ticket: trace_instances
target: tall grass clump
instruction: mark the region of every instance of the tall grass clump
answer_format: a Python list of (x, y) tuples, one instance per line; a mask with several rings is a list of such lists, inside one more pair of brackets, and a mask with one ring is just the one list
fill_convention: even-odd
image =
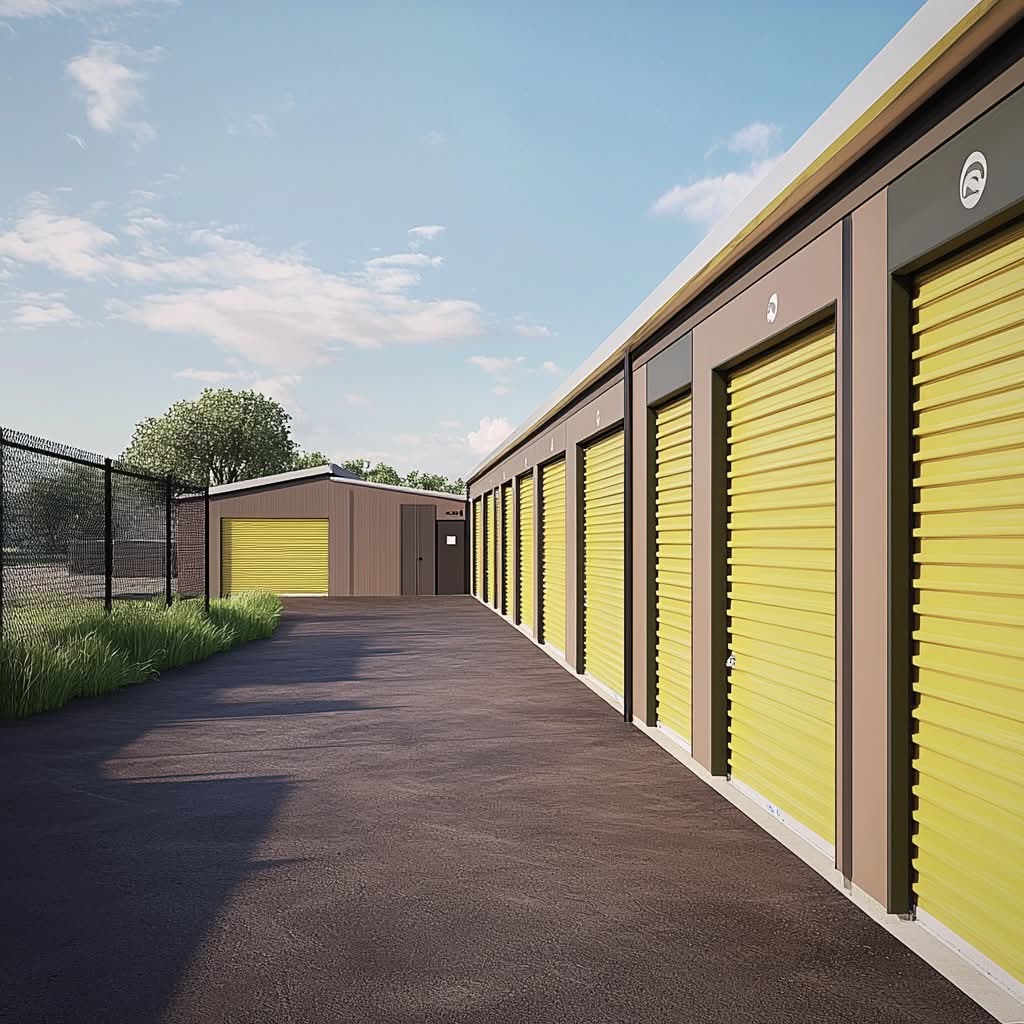
[(59, 619), (53, 609), (31, 607), (13, 612), (0, 647), (0, 719), (18, 718), (59, 707), (76, 697), (97, 695), (152, 678), (165, 670), (195, 662), (244, 643), (271, 635), (280, 620), (281, 602), (275, 594), (249, 593), (211, 601), (208, 617), (200, 601), (178, 601), (168, 608), (161, 602), (125, 602), (116, 604), (109, 615), (95, 602), (60, 609)]

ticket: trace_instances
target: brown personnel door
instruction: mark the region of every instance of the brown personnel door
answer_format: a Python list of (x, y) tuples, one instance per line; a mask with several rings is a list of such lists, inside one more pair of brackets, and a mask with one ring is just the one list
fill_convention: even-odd
[(435, 533), (436, 505), (401, 505), (401, 592), (403, 596), (435, 595)]

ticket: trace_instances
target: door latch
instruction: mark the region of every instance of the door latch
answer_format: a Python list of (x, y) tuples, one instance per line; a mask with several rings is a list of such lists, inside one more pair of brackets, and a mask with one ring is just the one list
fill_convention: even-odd
[(737, 661), (736, 657), (734, 653), (730, 652), (726, 660), (725, 664), (727, 669), (732, 669), (736, 667)]

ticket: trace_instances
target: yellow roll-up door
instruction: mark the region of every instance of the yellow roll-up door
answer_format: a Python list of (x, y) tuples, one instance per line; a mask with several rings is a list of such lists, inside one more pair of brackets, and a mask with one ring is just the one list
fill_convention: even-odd
[(483, 557), (484, 547), (483, 542), (482, 501), (478, 497), (474, 502), (474, 518), (473, 522), (474, 540), (474, 596), (483, 597)]
[(495, 528), (493, 492), (488, 492), (485, 497), (484, 518), (484, 591), (483, 598), (488, 604), (492, 602), (495, 575), (493, 554), (494, 548), (494, 532)]
[(728, 386), (728, 625), (730, 649), (737, 662), (728, 674), (729, 769), (733, 777), (767, 800), (789, 822), (804, 827), (831, 846), (835, 843), (835, 328), (831, 325), (814, 331), (732, 373)]
[(691, 398), (687, 396), (658, 409), (655, 414), (655, 465), (654, 470), (656, 639), (655, 643), (657, 722), (688, 742), (692, 739), (691, 649), (692, 645), (692, 445)]
[(503, 571), (502, 609), (504, 614), (514, 617), (514, 588), (513, 584), (514, 556), (514, 518), (512, 484), (505, 484), (502, 492), (503, 518), (503, 540), (502, 549)]
[(952, 932), (1020, 984), (1024, 982), (1024, 222), (920, 275), (913, 293), (913, 610), (916, 622), (912, 633), (914, 892), (918, 910)]
[(246, 591), (266, 591), (287, 595), (326, 595), (328, 591), (328, 519), (221, 519), (221, 590), (224, 595)]
[(565, 649), (566, 549), (566, 466), (564, 459), (541, 468), (541, 639), (563, 653)]
[(518, 559), (519, 578), (517, 620), (520, 624), (528, 626), (535, 633), (534, 608), (534, 485), (532, 474), (519, 477), (519, 529), (516, 539)]
[(583, 666), (584, 672), (622, 696), (624, 688), (624, 452), (623, 433), (619, 431), (583, 449)]

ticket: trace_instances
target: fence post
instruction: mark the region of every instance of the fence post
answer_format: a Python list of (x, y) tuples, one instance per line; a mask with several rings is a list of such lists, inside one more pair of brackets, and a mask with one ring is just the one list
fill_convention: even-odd
[(5, 534), (5, 523), (7, 512), (5, 503), (4, 478), (4, 440), (2, 427), (0, 429), (0, 643), (3, 639), (4, 623), (4, 556)]
[(206, 613), (209, 613), (210, 601), (210, 505), (209, 484), (204, 489), (204, 605)]
[(166, 535), (165, 558), (166, 585), (165, 594), (167, 608), (171, 606), (173, 601), (172, 586), (172, 518), (173, 484), (172, 477), (169, 473), (166, 480)]
[(112, 500), (112, 461), (109, 457), (104, 462), (104, 498), (105, 520), (104, 553), (105, 595), (105, 608), (108, 613), (112, 610), (113, 547)]

